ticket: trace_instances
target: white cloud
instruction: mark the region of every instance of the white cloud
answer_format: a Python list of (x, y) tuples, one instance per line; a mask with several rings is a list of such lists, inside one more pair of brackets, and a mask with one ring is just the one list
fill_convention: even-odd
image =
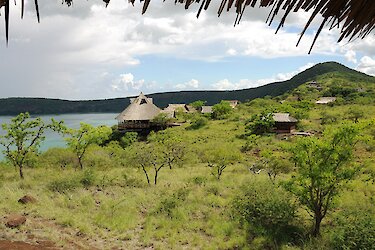
[(134, 75), (130, 73), (125, 73), (127, 74), (120, 74), (120, 75), (117, 79), (113, 81), (111, 86), (113, 91), (120, 91), (135, 90), (139, 90), (144, 86), (145, 80), (143, 79), (135, 81), (134, 79)]
[[(126, 95), (124, 91), (133, 91), (143, 88), (153, 91), (160, 91), (164, 85), (128, 78), (131, 76), (119, 76), (118, 72), (131, 71), (133, 67), (139, 67), (142, 63), (143, 57), (148, 55), (209, 62), (223, 61), (228, 57), (254, 57), (271, 58), (306, 56), (314, 36), (314, 32), (307, 32), (299, 47), (295, 47), (303, 20), (307, 19), (310, 13), (299, 12), (288, 17), (288, 24), (276, 36), (274, 27), (269, 27), (264, 23), (269, 9), (247, 9), (240, 25), (233, 27), (235, 12), (225, 13), (218, 19), (216, 12), (219, 3), (215, 3), (196, 20), (195, 13), (199, 5), (195, 5), (192, 10), (185, 11), (182, 5), (175, 6), (172, 0), (162, 4), (153, 0), (146, 15), (141, 15), (142, 4), (137, 4), (133, 7), (124, 1), (112, 0), (107, 9), (101, 1), (75, 1), (72, 7), (61, 6), (61, 0), (39, 2), (42, 22), (37, 25), (33, 1), (26, 1), (27, 12), (23, 21), (19, 17), (20, 6), (11, 6), (10, 42), (9, 49), (0, 41), (0, 67), (2, 71), (2, 81), (13, 83), (0, 90), (1, 97), (12, 96), (39, 96), (72, 99), (88, 99), (116, 97)], [(338, 32), (323, 30), (313, 50), (314, 55), (350, 55), (350, 51), (360, 51), (370, 56), (375, 56), (375, 38), (369, 38), (362, 41), (356, 41), (350, 45), (337, 45)], [(243, 79), (233, 83), (226, 79), (217, 82), (217, 88), (236, 88), (261, 85), (267, 81), (287, 79), (291, 77), (292, 73), (276, 75), (270, 79), (254, 80)], [(170, 86), (180, 89), (196, 89), (202, 86), (194, 79), (189, 82)], [(0, 25), (0, 37), (4, 35), (4, 28)], [(311, 27), (316, 28), (316, 20)], [(167, 82), (176, 82), (173, 78)]]
[(372, 58), (368, 56), (365, 56), (360, 59), (360, 63), (358, 64), (357, 69), (358, 70), (364, 73), (375, 76), (375, 59)]
[(346, 55), (344, 55), (347, 60), (347, 61), (351, 62), (355, 64), (357, 63), (356, 54), (356, 52), (352, 50), (348, 50), (345, 54)]
[(241, 89), (258, 87), (267, 84), (274, 82), (283, 81), (288, 80), (299, 73), (313, 66), (315, 64), (311, 63), (309, 63), (292, 72), (286, 73), (280, 73), (271, 78), (261, 79), (255, 80), (245, 79), (241, 79), (237, 82), (233, 82), (227, 79), (222, 79), (211, 85), (212, 89), (219, 90), (236, 90)]
[(198, 89), (199, 87), (199, 81), (195, 79), (191, 79), (191, 80), (185, 83), (179, 84), (178, 84), (174, 87), (179, 90), (192, 89)]

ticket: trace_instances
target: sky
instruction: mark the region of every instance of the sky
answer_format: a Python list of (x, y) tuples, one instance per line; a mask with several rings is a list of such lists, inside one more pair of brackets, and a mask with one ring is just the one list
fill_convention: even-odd
[[(173, 0), (153, 0), (145, 14), (141, 15), (142, 4), (138, 2), (133, 6), (124, 0), (112, 0), (107, 8), (101, 0), (74, 0), (73, 6), (62, 5), (62, 0), (39, 0), (41, 22), (37, 23), (33, 1), (26, 0), (26, 12), (23, 20), (20, 19), (20, 3), (11, 6), (9, 43), (6, 47), (4, 21), (0, 19), (0, 98), (13, 97), (40, 97), (76, 100), (102, 99), (133, 96), (142, 91), (147, 94), (159, 92), (191, 90), (230, 90), (256, 87), (276, 81), (286, 80), (319, 62), (335, 61), (368, 74), (375, 75), (375, 38), (373, 34), (362, 40), (337, 43), (339, 33), (337, 29), (332, 30), (324, 29), (318, 39), (310, 56), (308, 52), (319, 24), (318, 18), (302, 39), (300, 45), (296, 47), (299, 35), (311, 13), (302, 12), (294, 13), (288, 18), (285, 26), (275, 35), (275, 30), (282, 15), (269, 27), (265, 22), (269, 9), (261, 8), (247, 8), (240, 24), (234, 27), (235, 14), (234, 9), (218, 18), (217, 13), (219, 1), (215, 1), (197, 20), (196, 13), (200, 4), (192, 6), (190, 10), (185, 10), (183, 5), (175, 5)], [(4, 18), (3, 7), (0, 18)]]

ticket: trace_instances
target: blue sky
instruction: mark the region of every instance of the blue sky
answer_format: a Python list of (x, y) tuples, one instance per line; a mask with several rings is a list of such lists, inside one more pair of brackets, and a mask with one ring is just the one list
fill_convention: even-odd
[(248, 88), (288, 79), (305, 69), (319, 62), (335, 61), (369, 74), (375, 75), (375, 40), (373, 35), (350, 43), (345, 42), (337, 44), (338, 31), (323, 30), (311, 54), (308, 53), (320, 20), (319, 17), (311, 26), (298, 47), (295, 46), (300, 32), (310, 13), (295, 13), (288, 18), (287, 25), (274, 35), (278, 20), (270, 27), (265, 22), (269, 9), (248, 9), (239, 25), (233, 28), (235, 13), (223, 13), (222, 17), (217, 18), (216, 14), (217, 6), (213, 5), (197, 19), (195, 17), (197, 6), (187, 11), (180, 5), (174, 5), (174, 0), (163, 3), (153, 1), (145, 15), (141, 15), (141, 4), (137, 4), (133, 7), (122, 0), (112, 0), (107, 9), (100, 0), (75, 1), (74, 6), (69, 8), (61, 5), (61, 0), (40, 2), (41, 24), (36, 23), (33, 1), (26, 1), (26, 11), (24, 20), (20, 20), (20, 5), (12, 6), (11, 11), (10, 36), (9, 47), (6, 48), (4, 26), (0, 24), (0, 36), (4, 42), (0, 42), (0, 64), (2, 76), (0, 80), (0, 98), (20, 96), (25, 97), (43, 97), (67, 99), (73, 100), (114, 98), (135, 95), (141, 91), (148, 93), (169, 91), (214, 89), (218, 90)]

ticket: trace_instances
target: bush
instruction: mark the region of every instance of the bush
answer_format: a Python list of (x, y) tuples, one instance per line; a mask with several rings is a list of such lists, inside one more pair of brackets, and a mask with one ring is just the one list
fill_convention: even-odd
[(185, 201), (190, 191), (189, 189), (184, 188), (180, 188), (178, 191), (171, 196), (166, 198), (161, 201), (156, 213), (161, 213), (165, 215), (170, 218), (174, 218), (174, 211), (180, 204), (181, 203)]
[(352, 211), (351, 213), (345, 212), (340, 216), (336, 219), (337, 223), (336, 229), (333, 234), (332, 244), (334, 249), (340, 249), (344, 250), (355, 249), (367, 250), (374, 249), (375, 243), (375, 217), (371, 212), (367, 213), (362, 211)]
[(199, 117), (197, 118), (191, 122), (191, 125), (186, 129), (195, 129), (193, 130), (201, 128), (207, 125), (208, 121), (208, 119), (204, 117)]
[(94, 185), (96, 178), (96, 176), (93, 170), (89, 169), (88, 169), (84, 171), (82, 176), (80, 180), (80, 183), (86, 188), (87, 188)]
[(66, 193), (67, 191), (71, 191), (80, 186), (81, 186), (79, 181), (75, 178), (71, 178), (67, 179), (61, 179), (55, 180), (49, 183), (48, 188), (52, 191), (62, 193)]
[(247, 226), (249, 233), (265, 237), (272, 244), (276, 244), (276, 249), (279, 243), (286, 242), (294, 239), (299, 231), (294, 225), (296, 217), (296, 210), (297, 208), (291, 200), (289, 195), (284, 191), (276, 186), (264, 181), (258, 181), (244, 185), (241, 189), (241, 193), (233, 200), (233, 207), (241, 222)]
[(193, 183), (200, 186), (204, 186), (206, 184), (207, 180), (207, 178), (203, 176), (197, 176), (193, 178), (192, 181)]

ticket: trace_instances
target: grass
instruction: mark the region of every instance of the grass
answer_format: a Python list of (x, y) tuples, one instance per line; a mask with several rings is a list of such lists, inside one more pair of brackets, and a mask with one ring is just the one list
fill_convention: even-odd
[[(0, 213), (4, 216), (14, 213), (25, 214), (29, 221), (19, 229), (8, 229), (0, 222), (0, 228), (5, 238), (33, 241), (26, 236), (31, 232), (35, 237), (34, 241), (40, 238), (52, 240), (59, 246), (90, 248), (109, 249), (114, 248), (143, 249), (149, 247), (158, 249), (263, 249), (270, 246), (269, 239), (263, 235), (249, 232), (236, 216), (232, 205), (234, 197), (241, 193), (241, 186), (261, 180), (273, 186), (266, 173), (254, 174), (246, 169), (260, 158), (255, 152), (269, 150), (273, 155), (287, 160), (290, 156), (287, 150), (298, 138), (270, 135), (262, 136), (250, 151), (243, 154), (242, 161), (226, 168), (220, 181), (210, 174), (210, 170), (205, 163), (201, 163), (200, 154), (206, 150), (219, 147), (230, 148), (239, 152), (246, 141), (242, 136), (245, 132), (245, 121), (252, 115), (268, 107), (275, 107), (279, 112), (291, 107), (295, 101), (287, 101), (281, 105), (278, 100), (264, 98), (243, 104), (226, 120), (211, 120), (203, 127), (195, 130), (187, 128), (189, 124), (170, 129), (171, 133), (181, 138), (188, 150), (183, 167), (163, 168), (160, 172), (157, 186), (148, 185), (142, 171), (131, 163), (128, 150), (119, 150), (114, 148), (94, 146), (89, 149), (84, 159), (85, 170), (81, 171), (75, 168), (76, 162), (72, 153), (64, 149), (51, 149), (38, 158), (36, 167), (25, 169), (25, 180), (20, 180), (15, 169), (3, 162), (0, 167)], [(371, 173), (375, 173), (374, 144), (375, 129), (369, 125), (363, 131), (364, 140), (356, 148), (356, 166), (362, 166), (361, 176), (346, 186), (341, 195), (335, 202), (333, 210), (323, 222), (323, 235), (319, 241), (302, 236), (299, 244), (286, 243), (279, 248), (286, 249), (326, 249), (330, 247), (331, 235), (329, 231), (335, 231), (335, 216), (341, 212), (361, 207), (375, 214), (374, 198), (375, 194), (375, 185), (371, 180)], [(306, 131), (316, 131), (316, 137), (325, 129), (348, 121), (347, 114), (353, 103), (344, 103), (333, 106), (320, 106), (314, 105), (304, 114), (308, 117), (300, 121), (300, 128)], [(364, 109), (364, 116), (359, 120), (364, 124), (374, 120), (375, 108), (374, 102), (363, 106), (356, 106)], [(311, 222), (309, 215), (300, 207), (298, 211), (299, 227), (308, 232)], [(337, 116), (337, 120), (331, 124), (321, 125), (321, 115), (324, 110)], [(17, 200), (27, 194), (31, 195), (39, 201), (34, 204), (20, 205)], [(314, 91), (304, 97), (311, 102), (323, 93)], [(291, 177), (293, 172), (277, 176), (278, 182)], [(327, 78), (322, 85), (326, 88), (335, 81)], [(306, 91), (306, 86), (301, 86), (296, 91)], [(358, 86), (372, 88), (362, 82)]]

